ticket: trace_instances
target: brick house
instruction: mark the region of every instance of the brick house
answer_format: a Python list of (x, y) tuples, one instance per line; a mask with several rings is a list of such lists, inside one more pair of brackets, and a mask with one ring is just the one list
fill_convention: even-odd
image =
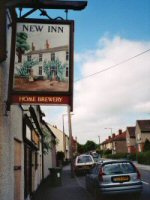
[(126, 132), (126, 140), (128, 153), (135, 153), (136, 151), (136, 146), (135, 131), (135, 126), (131, 127), (127, 127)]
[(115, 135), (115, 137), (113, 137), (112, 144), (112, 154), (121, 153), (127, 153), (126, 137), (126, 131), (122, 132), (122, 130), (119, 130), (119, 134)]
[(143, 150), (144, 144), (147, 138), (150, 142), (150, 120), (137, 120), (136, 122), (135, 135), (136, 139), (137, 149), (138, 152), (142, 152)]

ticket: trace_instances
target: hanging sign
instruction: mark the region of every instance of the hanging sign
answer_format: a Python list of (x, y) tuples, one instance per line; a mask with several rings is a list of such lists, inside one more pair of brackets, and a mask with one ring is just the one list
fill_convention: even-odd
[(73, 50), (74, 22), (66, 20), (54, 21), (31, 19), (23, 19), (17, 21), (14, 25), (13, 32), (15, 36), (12, 41), (11, 63), (10, 70), (9, 99), (11, 104), (69, 104), (72, 108), (73, 94)]

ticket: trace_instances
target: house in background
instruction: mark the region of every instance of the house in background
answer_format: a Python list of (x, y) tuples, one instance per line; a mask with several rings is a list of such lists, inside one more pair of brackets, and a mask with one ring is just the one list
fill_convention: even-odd
[(49, 168), (55, 168), (56, 166), (56, 146), (57, 140), (56, 142), (56, 137), (51, 130), (48, 125), (44, 120), (41, 120), (42, 125), (43, 139), (43, 155), (44, 153), (43, 160), (43, 164), (44, 178), (46, 178), (49, 174)]
[(136, 138), (137, 150), (138, 152), (142, 152), (143, 150), (144, 144), (147, 138), (150, 142), (150, 120), (137, 120), (136, 123), (135, 134)]
[(58, 127), (54, 125), (54, 126), (48, 123), (48, 125), (50, 129), (53, 133), (57, 139), (58, 142), (56, 146), (56, 152), (60, 152), (58, 151), (64, 152), (65, 155), (65, 147), (64, 142), (65, 144), (64, 139), (65, 138), (64, 135), (65, 135), (61, 130), (57, 128)]
[(122, 132), (121, 128), (119, 131), (119, 134), (115, 135), (115, 137), (113, 139), (112, 148), (113, 146), (112, 150), (112, 154), (121, 153), (127, 153), (126, 137), (126, 131)]
[(135, 131), (135, 126), (131, 126), (133, 127), (127, 127), (126, 132), (126, 140), (128, 153), (135, 153), (136, 151), (136, 146)]

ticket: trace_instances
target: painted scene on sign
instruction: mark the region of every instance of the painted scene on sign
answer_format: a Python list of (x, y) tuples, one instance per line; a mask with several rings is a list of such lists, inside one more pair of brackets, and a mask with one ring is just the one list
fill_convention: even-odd
[(17, 25), (16, 37), (15, 54), (14, 72), (13, 81), (13, 91), (34, 91), (38, 92), (42, 91), (53, 92), (68, 92), (69, 90), (70, 63), (70, 25), (66, 24), (52, 24), (28, 23), (18, 22)]

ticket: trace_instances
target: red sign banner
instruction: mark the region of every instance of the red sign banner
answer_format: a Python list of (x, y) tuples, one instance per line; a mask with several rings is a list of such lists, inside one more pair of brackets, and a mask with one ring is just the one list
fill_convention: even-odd
[(11, 102), (15, 104), (70, 104), (70, 97), (66, 96), (43, 96), (27, 95), (13, 95), (11, 99)]

